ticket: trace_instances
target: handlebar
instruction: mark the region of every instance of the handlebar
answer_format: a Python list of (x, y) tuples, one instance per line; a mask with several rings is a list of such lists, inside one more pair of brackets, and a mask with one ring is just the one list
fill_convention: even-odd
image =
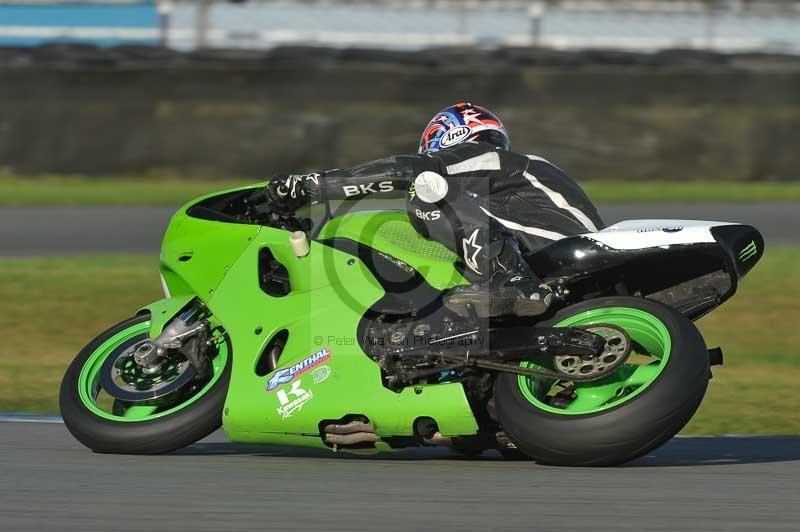
[(266, 202), (268, 198), (266, 191), (262, 188), (253, 193), (247, 198), (247, 202), (253, 204), (262, 204)]

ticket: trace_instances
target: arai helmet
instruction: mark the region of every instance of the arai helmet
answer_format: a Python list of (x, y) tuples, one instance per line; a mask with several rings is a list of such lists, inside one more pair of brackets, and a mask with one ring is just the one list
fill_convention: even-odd
[(484, 108), (468, 102), (462, 102), (447, 108), (437, 113), (424, 130), (420, 140), (419, 153), (430, 153), (459, 144), (466, 142), (485, 142), (493, 145), (500, 149), (508, 150), (510, 146), (510, 141), (505, 127), (496, 115)]

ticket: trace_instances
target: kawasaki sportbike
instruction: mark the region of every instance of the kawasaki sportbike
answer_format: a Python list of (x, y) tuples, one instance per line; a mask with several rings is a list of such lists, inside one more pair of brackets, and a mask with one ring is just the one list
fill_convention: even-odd
[(730, 223), (672, 220), (625, 221), (598, 232), (562, 239), (526, 257), (535, 271), (551, 285), (557, 298), (545, 317), (483, 320), (452, 314), (440, 304), (443, 290), (466, 282), (451, 251), (418, 235), (403, 212), (350, 212), (333, 217), (328, 202), (322, 220), (277, 216), (251, 200), (260, 190), (252, 186), (205, 197), (186, 205), (172, 219), (161, 249), (161, 272), (165, 296), (97, 337), (74, 359), (63, 380), (59, 401), (66, 426), (77, 439), (95, 451), (110, 453), (166, 453), (193, 443), (221, 426), (233, 442), (293, 445), (370, 452), (425, 445), (447, 445), (469, 455), (495, 448), (507, 457), (529, 457), (543, 463), (565, 465), (612, 465), (632, 460), (660, 446), (684, 427), (701, 403), (714, 365), (722, 362), (720, 349), (708, 349), (693, 322), (732, 297), (741, 278), (757, 263), (764, 251), (763, 239), (754, 227)]

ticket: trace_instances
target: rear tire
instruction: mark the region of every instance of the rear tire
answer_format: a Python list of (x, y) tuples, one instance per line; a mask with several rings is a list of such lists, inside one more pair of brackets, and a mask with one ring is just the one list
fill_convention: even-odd
[[(518, 375), (503, 373), (496, 379), (495, 400), (498, 420), (502, 428), (519, 449), (537, 461), (545, 464), (571, 466), (604, 466), (621, 464), (639, 457), (662, 445), (680, 431), (692, 417), (704, 397), (710, 374), (707, 348), (698, 330), (688, 319), (672, 308), (651, 300), (632, 297), (607, 297), (580, 303), (562, 310), (541, 325), (552, 326), (579, 315), (592, 317), (592, 311), (614, 308), (633, 309), (645, 313), (661, 323), (668, 333), (671, 344), (664, 366), (646, 387), (608, 407), (601, 406), (589, 413), (570, 412), (558, 413), (556, 409), (538, 406), (525, 395)], [(609, 318), (597, 317), (598, 323)]]
[(89, 359), (104, 343), (118, 334), (147, 322), (150, 317), (145, 315), (126, 320), (104, 332), (83, 349), (70, 365), (62, 381), (60, 392), (60, 408), (66, 427), (75, 438), (95, 452), (126, 454), (161, 454), (170, 452), (191, 444), (203, 438), (221, 426), (221, 417), (229, 382), (232, 357), (228, 354), (226, 364), (219, 377), (202, 396), (174, 412), (156, 419), (136, 421), (117, 421), (102, 417), (88, 408), (79, 393), (81, 371)]

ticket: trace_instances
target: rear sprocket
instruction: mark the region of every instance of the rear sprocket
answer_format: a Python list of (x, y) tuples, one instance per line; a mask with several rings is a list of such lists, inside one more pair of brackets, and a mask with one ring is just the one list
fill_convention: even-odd
[(567, 380), (577, 377), (582, 381), (599, 379), (613, 372), (628, 359), (631, 351), (631, 339), (624, 329), (612, 324), (594, 324), (582, 329), (605, 338), (606, 343), (602, 353), (598, 355), (557, 355), (553, 358), (555, 370), (559, 377)]

